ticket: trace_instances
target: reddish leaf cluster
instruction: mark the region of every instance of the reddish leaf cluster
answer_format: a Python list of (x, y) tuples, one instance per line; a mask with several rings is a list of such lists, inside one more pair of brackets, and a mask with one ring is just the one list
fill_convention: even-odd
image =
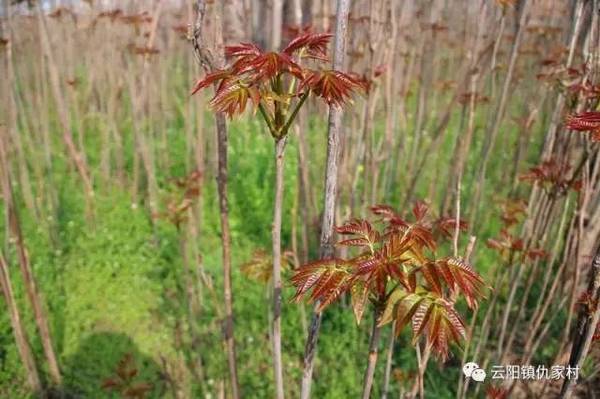
[(327, 47), (332, 34), (328, 33), (317, 33), (305, 32), (300, 34), (295, 38), (290, 41), (283, 51), (286, 54), (291, 57), (298, 51), (306, 48), (306, 56), (322, 60), (327, 60)]
[(502, 202), (500, 206), (502, 211), (502, 213), (500, 217), (505, 228), (511, 227), (515, 225), (519, 222), (520, 218), (526, 214), (527, 204), (524, 200), (510, 200)]
[(136, 381), (136, 376), (139, 374), (132, 354), (126, 353), (119, 361), (115, 371), (115, 375), (104, 380), (101, 387), (105, 390), (119, 393), (121, 397), (125, 398), (138, 399), (146, 398), (152, 389), (152, 385), (148, 383)]
[(589, 87), (590, 85), (587, 79), (587, 66), (584, 64), (579, 67), (571, 67), (567, 68), (563, 67), (565, 54), (564, 52), (565, 48), (561, 46), (551, 50), (552, 55), (542, 61), (542, 71), (535, 76), (538, 80), (546, 82), (565, 92), (565, 94), (578, 95), (580, 92), (586, 96), (585, 90), (584, 87)]
[(352, 94), (354, 88), (365, 87), (365, 82), (352, 75), (333, 70), (322, 70), (320, 71), (310, 70), (306, 72), (306, 77), (302, 82), (301, 89), (307, 87), (316, 95), (322, 98), (330, 105), (334, 104), (338, 106), (344, 105), (349, 99)]
[(387, 64), (381, 64), (374, 67), (372, 74), (372, 78), (368, 76), (371, 74), (364, 73), (361, 75), (354, 74), (353, 76), (357, 81), (364, 89), (365, 93), (371, 92), (372, 88), (376, 83), (379, 77), (384, 74), (387, 68)]
[(510, 230), (517, 226), (522, 216), (526, 215), (527, 203), (521, 199), (509, 199), (500, 202), (500, 208), (502, 212), (500, 216), (503, 226), (497, 238), (491, 238), (486, 241), (487, 247), (493, 249), (499, 253), (504, 257), (511, 260), (519, 260), (521, 261), (528, 260), (545, 259), (549, 254), (541, 248), (526, 247), (524, 241), (511, 233)]
[(216, 89), (210, 104), (215, 111), (227, 113), (230, 117), (245, 110), (249, 99), (265, 119), (273, 137), (279, 138), (285, 135), (299, 108), (311, 93), (324, 100), (327, 104), (341, 106), (347, 102), (355, 91), (365, 89), (364, 84), (353, 75), (339, 71), (309, 68), (302, 65), (303, 61), (310, 60), (320, 65), (327, 60), (327, 47), (332, 35), (328, 33), (313, 33), (304, 29), (280, 52), (265, 52), (253, 43), (244, 43), (226, 47), (225, 52), (231, 64), (222, 70), (215, 71), (198, 80), (192, 89), (193, 94), (214, 84)]
[(313, 290), (309, 298), (312, 301), (319, 301), (319, 311), (321, 311), (339, 297), (344, 292), (350, 289), (350, 280), (353, 279), (352, 268), (352, 264), (341, 259), (323, 259), (303, 265), (297, 269), (291, 279), (292, 284), (296, 287), (296, 293), (294, 299), (304, 296), (309, 290)]
[[(457, 221), (455, 217), (448, 217), (442, 216), (433, 220), (426, 220), (425, 217), (428, 211), (428, 207), (423, 201), (417, 201), (413, 207), (412, 211), (413, 215), (425, 230), (429, 230), (433, 233), (433, 237), (443, 236), (450, 239), (455, 234)], [(401, 217), (397, 214), (393, 208), (386, 205), (377, 205), (372, 208), (373, 213), (382, 217), (382, 220), (390, 223), (396, 226), (408, 226), (408, 223)], [(468, 226), (467, 222), (461, 219), (458, 222), (459, 231), (466, 231)], [(432, 243), (436, 243), (434, 239)]]
[(491, 386), (490, 384), (486, 390), (486, 398), (491, 399), (504, 399), (508, 398), (508, 390), (499, 386)]
[(600, 85), (596, 85), (592, 84), (588, 79), (579, 83), (575, 83), (567, 87), (570, 92), (575, 95), (582, 95), (584, 99), (589, 100), (596, 100), (600, 98)]
[(379, 325), (394, 321), (398, 335), (406, 324), (411, 323), (415, 342), (423, 336), (436, 354), (446, 359), (450, 342), (458, 342), (465, 336), (465, 326), (458, 313), (454, 310), (452, 298), (461, 295), (465, 297), (469, 307), (474, 308), (483, 296), (484, 283), (480, 276), (461, 258), (455, 257), (435, 258), (434, 254), (437, 244), (434, 232), (435, 226), (443, 225), (448, 231), (454, 225), (447, 219), (432, 221), (427, 218), (428, 208), (424, 202), (417, 202), (412, 210), (413, 222), (406, 221), (390, 206), (378, 205), (371, 208), (373, 214), (379, 218), (373, 223), (364, 219), (351, 220), (335, 230), (343, 237), (337, 244), (354, 248), (357, 254), (346, 259), (336, 258), (315, 261), (299, 267), (295, 272), (291, 280), (296, 289), (295, 299), (306, 297), (312, 301), (318, 301), (320, 312), (344, 293), (349, 293), (357, 322), (361, 320), (368, 303), (372, 303), (381, 314)]
[(529, 259), (530, 260), (542, 259), (548, 256), (547, 252), (541, 248), (526, 248), (522, 239), (515, 237), (505, 229), (502, 229), (500, 233), (500, 237), (496, 239), (492, 238), (488, 239), (486, 243), (488, 247), (497, 251), (504, 256), (510, 256), (520, 252), (521, 255), (521, 260)]
[(393, 372), (393, 375), (394, 379), (402, 385), (408, 382), (414, 381), (415, 377), (415, 373), (414, 371), (408, 372), (404, 371), (400, 368), (394, 368), (392, 374)]
[(476, 104), (485, 103), (489, 103), (489, 97), (486, 96), (476, 92), (468, 91), (463, 93), (459, 95), (458, 101), (461, 105), (465, 105), (470, 103), (472, 100)]
[(559, 193), (564, 193), (570, 189), (577, 191), (581, 188), (581, 181), (568, 178), (571, 167), (567, 162), (560, 162), (554, 159), (550, 159), (537, 166), (530, 168), (529, 171), (520, 176), (520, 180), (525, 181), (536, 182), (542, 185), (545, 189), (554, 190)]
[(598, 300), (591, 295), (589, 291), (587, 291), (582, 294), (578, 300), (578, 303), (584, 307), (584, 312), (585, 310), (586, 314), (591, 315), (597, 310), (598, 304)]
[(466, 332), (465, 324), (451, 302), (422, 288), (409, 293), (401, 288), (393, 291), (382, 317), (382, 322), (395, 320), (397, 332), (410, 322), (413, 334), (413, 344), (415, 344), (420, 336), (424, 336), (427, 342), (441, 359), (447, 359), (449, 343), (454, 342), (458, 343), (465, 338)]
[[(245, 276), (262, 283), (266, 283), (271, 280), (273, 271), (272, 266), (273, 263), (272, 256), (263, 250), (257, 250), (252, 254), (252, 259), (240, 266), (241, 271)], [(292, 267), (294, 263), (294, 253), (290, 251), (285, 251), (282, 255), (281, 260), (282, 272)]]
[(196, 169), (188, 175), (182, 178), (172, 178), (171, 182), (174, 186), (175, 190), (166, 201), (166, 211), (155, 214), (154, 217), (169, 220), (178, 230), (187, 218), (187, 212), (193, 204), (195, 199), (200, 195), (202, 182), (202, 173)]
[[(435, 236), (441, 235), (447, 238), (451, 238), (455, 235), (457, 226), (457, 219), (454, 217), (445, 217), (443, 216), (433, 221), (431, 227), (433, 231)], [(459, 219), (458, 222), (458, 230), (463, 232), (467, 231), (468, 224), (465, 220)]]
[(591, 136), (592, 141), (600, 141), (600, 112), (596, 111), (588, 111), (578, 114), (568, 115), (566, 119), (567, 127), (572, 130), (579, 131), (589, 131), (592, 133)]

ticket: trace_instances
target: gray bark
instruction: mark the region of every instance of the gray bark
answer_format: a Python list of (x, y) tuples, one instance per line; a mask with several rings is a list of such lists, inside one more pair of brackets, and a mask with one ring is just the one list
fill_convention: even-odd
[[(232, 397), (236, 399), (240, 397), (240, 391), (237, 371), (236, 350), (234, 335), (233, 298), (231, 275), (231, 243), (228, 210), (227, 182), (228, 178), (227, 144), (228, 134), (225, 114), (216, 114), (215, 119), (217, 138), (217, 155), (218, 159), (217, 180), (220, 214), (223, 270), (224, 279), (223, 294), (225, 305), (225, 318), (223, 322), (223, 335), (226, 345)], [(197, 8), (197, 17), (194, 27), (193, 44), (197, 58), (207, 72), (224, 66), (223, 41), (221, 26), (221, 8), (217, 5), (215, 9), (216, 30), (215, 45), (212, 49), (206, 45), (202, 31), (206, 9), (206, 1), (198, 0), (196, 4)]]
[(274, 213), (272, 229), (273, 272), (272, 280), (273, 286), (273, 329), (272, 334), (273, 356), (273, 364), (275, 377), (276, 393), (277, 399), (284, 399), (283, 370), (281, 344), (281, 315), (282, 293), (281, 268), (281, 235), (283, 196), (284, 174), (284, 153), (287, 140), (287, 135), (276, 142), (275, 151), (276, 178), (275, 185)]
[[(334, 242), (333, 238), (338, 180), (338, 170), (341, 135), (341, 123), (343, 111), (339, 107), (332, 106), (329, 113), (328, 130), (328, 140), (325, 183), (324, 210), (321, 226), (320, 253), (322, 259), (334, 256)], [(306, 399), (310, 397), (314, 359), (317, 347), (317, 342), (322, 316), (320, 312), (314, 311), (305, 347), (303, 373), (301, 385), (301, 398)], [(333, 69), (342, 69), (344, 64), (350, 5), (350, 0), (338, 0), (333, 62)]]

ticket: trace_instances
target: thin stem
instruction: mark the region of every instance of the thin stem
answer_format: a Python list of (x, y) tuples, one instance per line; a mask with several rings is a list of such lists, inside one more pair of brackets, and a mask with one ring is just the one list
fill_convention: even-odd
[[(332, 106), (329, 111), (327, 157), (327, 162), (325, 178), (325, 190), (319, 254), (322, 259), (335, 254), (333, 243), (333, 229), (335, 216), (338, 178), (339, 151), (341, 139), (341, 129), (342, 109)], [(308, 399), (310, 395), (312, 376), (322, 313), (318, 311), (318, 304), (316, 304), (305, 347), (303, 362), (303, 372), (301, 384), (301, 399)], [(346, 41), (350, 0), (337, 0), (335, 38), (333, 64), (333, 69), (339, 69), (343, 67), (346, 50)]]
[(233, 300), (232, 275), (231, 274), (231, 239), (229, 219), (227, 187), (228, 177), (228, 159), (227, 155), (228, 133), (225, 116), (223, 114), (215, 115), (217, 130), (217, 155), (218, 161), (217, 180), (219, 203), (222, 245), (223, 275), (224, 276), (223, 293), (225, 305), (225, 317), (223, 321), (223, 334), (227, 349), (227, 354), (232, 394), (232, 398), (240, 398), (240, 392), (237, 368), (234, 329)]
[[(600, 320), (600, 307), (597, 306), (593, 312), (588, 310), (580, 312), (578, 323), (575, 330), (569, 364), (573, 368), (580, 368), (588, 354), (598, 321)], [(599, 247), (593, 260), (591, 269), (589, 273), (589, 283), (587, 292), (594, 301), (600, 301), (600, 249)], [(561, 399), (569, 397), (574, 387), (574, 379), (565, 379), (560, 395)]]
[(6, 302), (16, 344), (22, 361), (27, 373), (27, 381), (32, 391), (36, 394), (41, 394), (43, 389), (28, 339), (22, 323), (20, 313), (15, 299), (9, 272), (9, 268), (2, 253), (0, 253), (0, 285), (2, 293)]
[(260, 112), (268, 127), (270, 132), (273, 137), (277, 137), (276, 132), (276, 128), (274, 127), (272, 119), (269, 116), (261, 101), (258, 105), (259, 112)]
[[(215, 118), (217, 134), (217, 154), (218, 160), (217, 181), (220, 213), (222, 248), (223, 272), (224, 279), (223, 294), (225, 305), (225, 313), (223, 335), (227, 350), (227, 357), (233, 399), (241, 397), (238, 377), (234, 333), (233, 302), (233, 292), (231, 278), (231, 243), (228, 208), (227, 185), (228, 172), (227, 151), (227, 141), (228, 133), (226, 120), (223, 114), (217, 114)], [(218, 6), (214, 8), (215, 32), (215, 42), (212, 48), (208, 46), (202, 33), (206, 9), (206, 0), (196, 0), (196, 20), (194, 24), (193, 39), (194, 52), (199, 62), (207, 72), (221, 68), (224, 64), (223, 42), (221, 17), (222, 13), (222, 8)], [(220, 301), (215, 301), (217, 307)], [(214, 291), (210, 291), (214, 296)]]
[(393, 322), (388, 345), (385, 371), (383, 392), (382, 395), (382, 399), (387, 399), (389, 393), (392, 367), (393, 358), (393, 354), (396, 336), (395, 325)]
[(291, 114), (283, 126), (283, 127), (279, 133), (279, 137), (281, 137), (286, 136), (291, 125), (295, 119), (299, 111), (305, 102), (308, 97), (310, 93), (310, 90), (307, 90), (301, 97), (300, 99), (293, 110)]
[(371, 394), (378, 353), (378, 349), (381, 329), (378, 324), (378, 320), (381, 313), (381, 307), (379, 306), (374, 313), (373, 321), (370, 340), (367, 368), (364, 377), (362, 399), (369, 399)]
[(273, 362), (276, 390), (276, 399), (284, 399), (283, 371), (281, 343), (281, 315), (282, 293), (281, 268), (281, 234), (284, 176), (284, 153), (287, 137), (285, 136), (276, 142), (275, 153), (276, 174), (275, 189), (274, 212), (272, 230), (273, 270), (273, 324), (272, 328), (273, 332), (272, 338), (273, 350)]

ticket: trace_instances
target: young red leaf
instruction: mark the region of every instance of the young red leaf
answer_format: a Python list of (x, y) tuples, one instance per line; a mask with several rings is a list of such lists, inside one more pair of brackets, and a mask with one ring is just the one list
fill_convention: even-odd
[(428, 205), (423, 201), (418, 200), (413, 207), (412, 211), (414, 216), (415, 216), (417, 222), (421, 221), (425, 216), (427, 213), (428, 209)]
[(353, 310), (357, 324), (359, 324), (365, 311), (369, 296), (369, 287), (364, 281), (357, 279), (350, 289), (351, 297), (351, 301)]
[(440, 279), (441, 275), (436, 268), (434, 262), (428, 262), (419, 269), (425, 280), (429, 284), (432, 291), (439, 295), (443, 295), (442, 285)]
[[(435, 354), (443, 361), (447, 359), (450, 342), (460, 343), (466, 336), (464, 323), (458, 314), (450, 304), (442, 298), (427, 302), (423, 302), (418, 310), (413, 317), (413, 331), (414, 335), (413, 342), (416, 342), (419, 336), (425, 334), (427, 344), (431, 346)], [(415, 325), (418, 325), (420, 312), (427, 312), (421, 326), (416, 330)]]
[(319, 260), (302, 266), (297, 269), (291, 279), (292, 284), (296, 287), (296, 293), (292, 299), (297, 300), (312, 289), (309, 301), (320, 301), (319, 311), (323, 309), (336, 299), (349, 288), (349, 282), (352, 276), (350, 272), (350, 265), (342, 259), (328, 259), (326, 260)]
[(368, 221), (356, 219), (336, 228), (337, 232), (342, 235), (350, 235), (354, 237), (340, 241), (338, 244), (348, 246), (368, 247), (373, 248), (376, 242), (380, 241), (380, 235)]
[[(444, 318), (444, 312), (439, 311), (433, 311), (431, 316), (431, 320), (427, 328), (427, 332), (426, 339), (431, 346), (439, 353), (447, 354), (449, 345), (448, 344), (448, 332), (445, 326), (446, 321)], [(435, 310), (439, 308), (434, 307)]]
[[(252, 254), (252, 259), (244, 263), (240, 267), (241, 273), (250, 278), (259, 282), (266, 283), (271, 280), (273, 271), (272, 266), (273, 261), (272, 256), (263, 250), (257, 250)], [(281, 258), (282, 271), (289, 269), (292, 263), (290, 258), (294, 254), (286, 251)]]
[(508, 398), (508, 390), (505, 389), (500, 386), (489, 386), (486, 390), (486, 398), (489, 399), (504, 399)]
[(146, 398), (147, 394), (152, 390), (152, 385), (148, 383), (143, 382), (139, 382), (133, 384), (127, 388), (123, 392), (123, 396), (127, 398), (131, 398), (140, 399)]
[(243, 43), (236, 45), (230, 45), (225, 47), (225, 55), (228, 57), (235, 57), (256, 56), (262, 54), (262, 50), (259, 47), (252, 43)]
[(528, 250), (525, 255), (531, 260), (542, 259), (544, 259), (548, 257), (549, 253), (541, 248), (534, 248), (529, 250)]
[(396, 324), (395, 331), (399, 335), (406, 324), (410, 321), (412, 325), (413, 339), (415, 344), (420, 336), (425, 336), (427, 344), (431, 346), (435, 354), (443, 360), (447, 359), (449, 343), (454, 342), (458, 343), (465, 338), (465, 324), (449, 302), (440, 297), (423, 290), (416, 292), (407, 292), (402, 288), (398, 288), (389, 296), (386, 307), (379, 322), (379, 326), (395, 319)]
[(419, 294), (397, 287), (388, 297), (383, 313), (378, 321), (378, 325), (381, 326), (393, 320), (397, 321), (395, 329), (397, 335), (400, 335), (403, 328), (411, 319), (422, 301), (426, 298)]
[(389, 277), (394, 278), (400, 282), (406, 284), (406, 276), (401, 267), (404, 262), (413, 262), (418, 261), (417, 256), (412, 251), (411, 241), (398, 235), (394, 235), (370, 256), (357, 262), (357, 266), (356, 275), (367, 275), (370, 280), (376, 279), (385, 280)]
[(327, 104), (332, 105), (343, 106), (350, 98), (353, 93), (358, 90), (365, 90), (360, 81), (348, 74), (338, 71), (333, 70), (317, 71), (312, 70), (308, 72), (307, 76), (300, 86), (300, 90), (306, 87), (310, 88), (317, 96), (322, 98)]
[[(436, 242), (431, 229), (421, 224), (411, 224), (401, 225), (403, 224), (396, 225), (397, 220), (393, 219), (390, 223), (391, 224), (388, 229), (388, 234), (397, 234), (401, 236), (406, 237), (413, 241), (419, 249), (428, 248), (433, 251), (436, 247)], [(399, 222), (403, 223), (405, 222), (401, 221)]]
[(257, 57), (263, 54), (263, 51), (259, 47), (252, 43), (241, 43), (237, 45), (225, 46), (225, 55), (236, 59), (233, 69), (237, 71), (239, 68), (239, 66), (246, 65), (251, 62)]
[(312, 33), (308, 32), (300, 35), (290, 41), (288, 45), (284, 48), (283, 52), (290, 56), (302, 49), (307, 49), (307, 55), (313, 58), (322, 59), (327, 59), (327, 46), (332, 36), (330, 33)]
[(217, 82), (221, 82), (216, 90), (220, 90), (228, 79), (232, 77), (232, 72), (229, 70), (217, 70), (208, 74), (203, 78), (198, 80), (194, 86), (191, 91), (191, 95), (195, 94), (200, 90), (209, 86)]
[(209, 104), (215, 111), (226, 113), (231, 118), (234, 114), (243, 112), (247, 105), (249, 98), (256, 107), (261, 99), (257, 87), (247, 86), (239, 82), (230, 82), (220, 89), (217, 92), (211, 100)]
[[(456, 218), (450, 217), (441, 217), (433, 222), (433, 230), (440, 233), (447, 238), (452, 238), (456, 231)], [(459, 222), (459, 231), (466, 231), (468, 227), (468, 223), (461, 219)]]
[(331, 270), (316, 283), (311, 296), (311, 300), (320, 302), (317, 310), (321, 311), (339, 297), (349, 287), (347, 283), (350, 278), (350, 274), (337, 270)]
[(600, 111), (587, 111), (579, 114), (569, 115), (566, 117), (567, 126), (569, 129), (577, 131), (592, 131), (592, 141), (600, 141)]
[(520, 176), (520, 180), (536, 182), (551, 188), (557, 188), (564, 191), (570, 188), (575, 190), (577, 187), (576, 182), (571, 178), (569, 178), (570, 165), (566, 162), (560, 162), (554, 159), (550, 159), (537, 166), (530, 168), (528, 172)]
[(386, 205), (375, 205), (370, 208), (373, 214), (377, 215), (382, 217), (383, 221), (384, 221), (393, 225), (407, 227), (408, 223), (404, 221), (398, 212), (390, 206)]
[(526, 214), (527, 204), (524, 200), (520, 199), (515, 200), (513, 199), (501, 203), (502, 214), (500, 217), (503, 222), (505, 227), (509, 227), (518, 223), (520, 217)]
[(436, 249), (436, 243), (431, 230), (423, 225), (416, 224), (410, 226), (409, 236), (415, 241), (416, 241), (418, 245), (422, 247), (426, 247), (433, 251)]
[(379, 205), (375, 205), (370, 208), (373, 213), (373, 214), (381, 216), (387, 221), (394, 218), (400, 218), (400, 216), (396, 211), (395, 209), (388, 205), (387, 205), (377, 204)]
[(238, 60), (234, 65), (233, 68), (238, 75), (244, 74), (248, 74), (252, 83), (273, 78), (278, 75), (284, 73), (288, 73), (294, 76), (300, 80), (304, 78), (303, 69), (288, 55), (284, 53), (269, 52), (250, 58), (250, 57)]
[(477, 300), (483, 297), (484, 281), (462, 258), (448, 257), (425, 264), (421, 271), (427, 282), (432, 286), (432, 290), (439, 295), (442, 294), (439, 282), (443, 280), (451, 292), (458, 290), (464, 295), (468, 305), (471, 309), (477, 307)]
[(434, 308), (432, 302), (428, 300), (422, 301), (413, 316), (412, 319), (413, 345), (416, 344), (417, 339), (424, 330), (431, 317), (431, 314)]
[(120, 381), (115, 378), (108, 378), (104, 380), (101, 386), (103, 389), (110, 390), (114, 388), (119, 386), (121, 384)]

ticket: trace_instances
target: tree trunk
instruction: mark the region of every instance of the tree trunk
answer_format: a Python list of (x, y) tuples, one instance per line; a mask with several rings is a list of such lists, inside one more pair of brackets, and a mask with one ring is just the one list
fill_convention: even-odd
[(223, 6), (225, 12), (223, 16), (224, 20), (224, 30), (223, 34), (225, 43), (237, 43), (243, 41), (245, 36), (244, 27), (246, 23), (250, 22), (250, 19), (245, 17), (244, 10), (244, 5), (242, 0), (225, 0)]
[[(333, 233), (335, 217), (335, 207), (337, 194), (339, 153), (341, 138), (341, 131), (342, 109), (332, 105), (329, 111), (327, 159), (325, 181), (324, 210), (321, 228), (320, 251), (320, 258), (332, 257), (334, 253)], [(321, 313), (315, 311), (312, 318), (306, 343), (303, 361), (303, 373), (301, 385), (301, 399), (309, 399), (318, 336), (322, 317)], [(337, 15), (333, 62), (333, 69), (339, 69), (343, 67), (346, 49), (346, 42), (350, 4), (350, 0), (337, 0)]]
[(379, 314), (381, 313), (378, 309), (374, 314), (373, 322), (369, 346), (369, 351), (367, 367), (364, 377), (363, 384), (363, 390), (362, 399), (368, 399), (370, 398), (378, 354), (378, 348), (381, 328), (378, 325)]
[(235, 342), (234, 339), (233, 303), (231, 269), (231, 242), (228, 212), (227, 179), (228, 181), (228, 164), (227, 151), (228, 135), (225, 116), (221, 114), (216, 115), (218, 165), (217, 176), (222, 244), (222, 253), (224, 282), (223, 291), (225, 306), (225, 316), (223, 330), (228, 353), (227, 353), (232, 389), (232, 394), (233, 398), (239, 398), (239, 384), (237, 374)]
[(520, 11), (521, 13), (515, 39), (512, 46), (510, 59), (499, 102), (493, 117), (493, 121), (484, 141), (482, 151), (480, 164), (477, 176), (477, 181), (470, 218), (471, 221), (476, 220), (482, 196), (484, 192), (483, 187), (484, 187), (488, 160), (493, 149), (505, 112), (508, 100), (509, 90), (510, 89), (521, 43), (526, 27), (529, 11), (530, 1), (524, 0)]
[(36, 394), (41, 394), (42, 387), (34, 359), (21, 320), (18, 308), (15, 301), (10, 278), (8, 265), (5, 260), (2, 254), (0, 254), (0, 285), (5, 298), (15, 339), (19, 353), (27, 374), (27, 380), (32, 391)]
[[(587, 309), (580, 314), (578, 323), (573, 340), (573, 344), (570, 357), (569, 364), (572, 368), (580, 368), (589, 351), (594, 334), (600, 318), (600, 306), (596, 306), (596, 309), (591, 312)], [(599, 304), (600, 298), (600, 247), (599, 247), (593, 260), (589, 276), (588, 292), (592, 300)], [(570, 397), (571, 392), (574, 387), (575, 380), (571, 378), (566, 378), (563, 384), (560, 396), (561, 399)]]
[(274, 51), (278, 51), (281, 45), (282, 34), (283, 12), (283, 0), (272, 0), (272, 15), (271, 48)]
[(396, 334), (395, 327), (395, 323), (393, 323), (391, 331), (388, 346), (385, 371), (384, 382), (383, 390), (381, 398), (383, 399), (387, 399), (388, 395), (390, 391), (390, 386), (392, 366), (393, 358), (393, 352), (395, 344)]
[[(233, 297), (231, 277), (231, 243), (228, 210), (227, 184), (228, 176), (227, 145), (228, 134), (225, 115), (216, 113), (215, 118), (217, 134), (217, 152), (218, 162), (217, 179), (220, 213), (223, 270), (224, 280), (223, 293), (225, 305), (225, 316), (223, 328), (223, 334), (226, 345), (232, 397), (236, 399), (240, 397), (240, 392), (238, 379), (234, 333), (233, 302)], [(221, 17), (222, 13), (222, 6), (217, 4), (214, 9), (215, 32), (214, 45), (212, 51), (204, 41), (204, 36), (202, 31), (206, 8), (206, 1), (198, 0), (196, 4), (197, 8), (197, 17), (194, 25), (193, 42), (195, 51), (199, 61), (207, 72), (220, 68), (224, 65), (223, 42)]]
[(283, 197), (284, 171), (284, 153), (287, 140), (287, 136), (276, 140), (275, 151), (275, 166), (276, 170), (275, 185), (274, 212), (272, 230), (273, 272), (272, 282), (273, 284), (273, 324), (272, 328), (273, 362), (276, 390), (276, 397), (280, 399), (284, 398), (283, 369), (281, 347), (281, 311), (282, 293), (281, 270), (281, 234)]
[(298, 115), (298, 170), (298, 181), (301, 199), (300, 204), (300, 210), (301, 218), (305, 221), (301, 227), (302, 246), (300, 259), (302, 263), (308, 262), (309, 246), (309, 231), (312, 225), (313, 217), (317, 213), (313, 193), (311, 189), (309, 164), (307, 158), (309, 152), (306, 137), (306, 115), (301, 109)]
[(48, 61), (48, 66), (51, 86), (55, 100), (63, 133), (63, 139), (68, 153), (76, 167), (84, 185), (89, 210), (91, 210), (93, 195), (93, 187), (86, 161), (83, 155), (77, 148), (74, 142), (70, 126), (70, 120), (65, 100), (60, 85), (60, 79), (50, 45), (48, 32), (42, 11), (38, 3), (36, 12), (38, 17), (40, 39), (45, 57)]
[(27, 295), (33, 309), (35, 320), (40, 336), (45, 356), (48, 363), (49, 372), (53, 381), (56, 385), (60, 385), (62, 380), (56, 356), (53, 348), (51, 336), (45, 311), (36, 284), (24, 243), (17, 210), (14, 201), (14, 196), (10, 179), (10, 173), (7, 155), (7, 149), (5, 145), (4, 139), (0, 136), (0, 167), (2, 172), (0, 176), (3, 196), (5, 203), (5, 209), (8, 215), (10, 232), (14, 239), (22, 275)]
[(6, 78), (4, 79), (4, 89), (6, 96), (6, 104), (7, 109), (6, 116), (6, 123), (9, 137), (14, 141), (17, 152), (17, 158), (19, 170), (19, 179), (22, 189), (23, 198), (28, 208), (37, 214), (38, 211), (35, 206), (35, 202), (28, 171), (25, 152), (18, 128), (18, 107), (15, 96), (14, 90), (17, 86), (14, 70), (12, 44), (12, 29), (10, 15), (10, 13), (7, 22), (8, 43), (6, 45), (6, 55), (5, 59), (6, 69)]

